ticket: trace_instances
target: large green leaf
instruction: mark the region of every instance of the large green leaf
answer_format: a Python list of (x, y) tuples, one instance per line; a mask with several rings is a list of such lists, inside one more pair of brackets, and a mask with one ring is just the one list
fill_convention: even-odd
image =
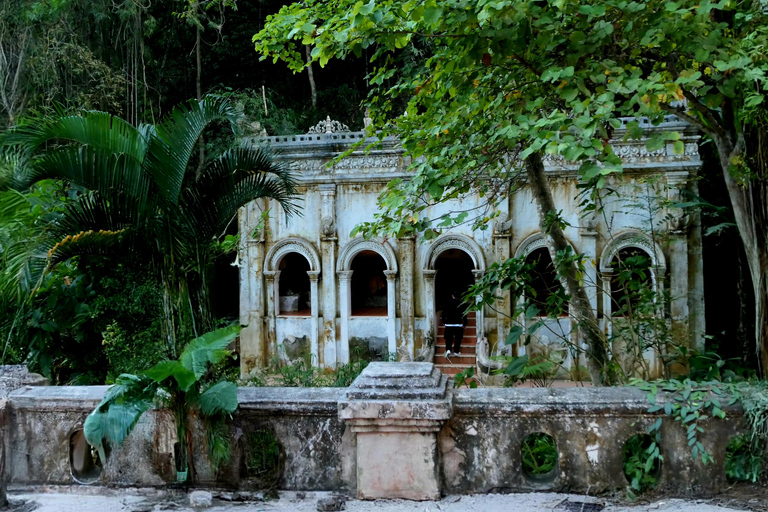
[(84, 434), (88, 443), (93, 446), (102, 447), (104, 440), (114, 445), (121, 444), (131, 431), (143, 413), (152, 407), (153, 402), (144, 400), (119, 404), (112, 404), (104, 411), (97, 409), (92, 412), (87, 418), (84, 425)]
[(144, 372), (144, 374), (159, 383), (161, 383), (167, 379), (173, 377), (178, 384), (180, 389), (185, 392), (191, 388), (197, 380), (195, 374), (183, 366), (179, 361), (171, 360), (167, 360), (159, 363)]
[(230, 414), (236, 410), (238, 406), (237, 387), (233, 382), (222, 381), (212, 386), (199, 396), (199, 401), (200, 409), (204, 415), (209, 416), (219, 413), (226, 413)]
[(238, 325), (234, 325), (223, 328), (205, 334), (192, 340), (185, 348), (180, 357), (181, 364), (199, 379), (205, 372), (211, 364), (215, 364), (221, 361), (226, 355), (226, 349), (232, 341), (241, 331), (242, 327)]

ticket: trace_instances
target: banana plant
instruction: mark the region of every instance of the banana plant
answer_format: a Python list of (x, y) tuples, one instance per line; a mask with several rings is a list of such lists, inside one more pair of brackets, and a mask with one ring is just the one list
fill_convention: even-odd
[[(84, 427), (84, 432), (87, 442), (97, 449), (102, 461), (106, 461), (106, 446), (122, 444), (139, 420), (143, 413), (151, 409), (166, 408), (171, 411), (175, 424), (178, 442), (177, 463), (177, 473), (181, 481), (194, 480), (194, 469), (190, 459), (193, 451), (190, 421), (195, 414), (210, 423), (233, 413), (238, 407), (237, 386), (229, 381), (219, 381), (211, 386), (204, 378), (210, 367), (222, 361), (228, 353), (227, 348), (243, 327), (235, 325), (210, 332), (190, 341), (176, 360), (165, 360), (138, 375), (122, 374), (108, 390), (102, 401), (87, 418)], [(227, 461), (229, 456), (228, 438), (220, 436), (208, 436), (209, 455), (215, 466)]]

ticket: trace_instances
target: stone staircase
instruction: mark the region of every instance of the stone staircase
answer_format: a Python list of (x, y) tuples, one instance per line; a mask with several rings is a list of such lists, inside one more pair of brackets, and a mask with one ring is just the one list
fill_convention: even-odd
[(435, 350), (434, 364), (444, 374), (451, 376), (463, 371), (467, 368), (476, 366), (476, 351), (477, 339), (476, 316), (475, 312), (468, 313), (468, 324), (465, 329), (460, 351), (462, 355), (458, 356), (453, 355), (449, 358), (444, 357), (446, 348), (444, 333), (445, 329), (441, 319), (438, 328)]

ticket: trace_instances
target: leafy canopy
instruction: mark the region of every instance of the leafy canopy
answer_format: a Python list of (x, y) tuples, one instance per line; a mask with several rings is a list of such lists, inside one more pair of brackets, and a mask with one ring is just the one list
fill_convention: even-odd
[[(488, 211), (451, 213), (433, 220), (425, 217), (427, 206), (475, 189), (488, 198), (490, 206), (510, 192), (517, 177), (515, 161), (539, 150), (578, 163), (580, 175), (592, 191), (601, 189), (608, 174), (621, 171), (621, 162), (612, 150), (610, 139), (615, 135), (640, 139), (646, 128), (661, 123), (667, 114), (677, 114), (711, 134), (733, 119), (739, 127), (761, 112), (766, 90), (768, 28), (765, 3), (755, 0), (426, 0), (357, 1), (353, 0), (309, 0), (283, 7), (253, 39), (262, 58), (285, 61), (296, 72), (306, 66), (300, 51), (302, 45), (312, 45), (312, 58), (324, 66), (330, 59), (358, 55), (366, 48), (375, 49), (369, 101), (376, 125), (384, 128), (382, 134), (397, 134), (414, 162), (415, 177), (407, 182), (393, 182), (382, 195), (376, 223), (362, 226), (364, 231), (397, 234), (422, 230), (429, 239), (441, 228), (469, 221), (482, 228), (495, 214)], [(668, 144), (676, 154), (685, 151), (679, 133), (652, 131), (646, 145), (654, 151)], [(422, 66), (404, 68), (398, 64), (407, 45), (427, 50)], [(647, 117), (649, 121), (622, 121), (621, 116)], [(408, 104), (403, 115), (396, 109), (403, 103)]]

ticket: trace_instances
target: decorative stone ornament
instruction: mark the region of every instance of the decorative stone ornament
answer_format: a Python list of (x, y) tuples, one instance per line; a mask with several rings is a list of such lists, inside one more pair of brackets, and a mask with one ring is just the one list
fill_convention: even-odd
[(327, 116), (326, 120), (322, 120), (316, 125), (310, 128), (307, 133), (309, 134), (318, 133), (326, 133), (326, 134), (342, 132), (348, 132), (350, 131), (348, 126), (343, 124), (338, 121), (330, 119), (330, 116)]
[(360, 375), (346, 393), (346, 400), (338, 403), (339, 418), (345, 420), (356, 437), (357, 494), (360, 499), (398, 498), (416, 500), (438, 500), (441, 496), (437, 435), (444, 423), (452, 417), (452, 399), (448, 391), (448, 377), (440, 372), (432, 363), (396, 363), (372, 362)]

